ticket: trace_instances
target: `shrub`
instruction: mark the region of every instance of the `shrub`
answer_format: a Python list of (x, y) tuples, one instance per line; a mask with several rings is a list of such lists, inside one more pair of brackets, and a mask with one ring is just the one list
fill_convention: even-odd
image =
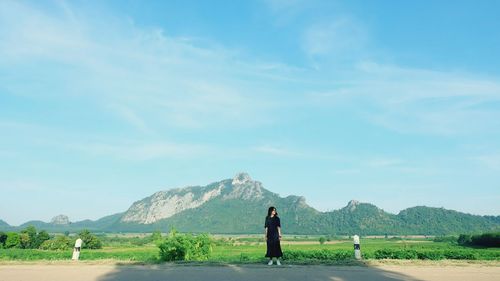
[(7, 238), (7, 234), (3, 232), (0, 232), (0, 249), (5, 247), (5, 242)]
[(50, 235), (44, 230), (43, 230), (39, 232), (36, 237), (35, 240), (32, 245), (34, 249), (35, 248), (38, 248), (46, 241), (50, 239)]
[(374, 255), (375, 259), (416, 259), (418, 258), (418, 254), (416, 250), (409, 249), (405, 250), (393, 249), (382, 249), (374, 251)]
[(416, 254), (418, 254), (418, 259), (427, 260), (441, 260), (445, 258), (445, 256), (443, 252), (441, 251), (420, 251)]
[(436, 236), (433, 240), (433, 242), (444, 242), (453, 243), (457, 243), (458, 238), (455, 236)]
[(40, 249), (47, 250), (65, 250), (70, 249), (73, 245), (73, 241), (69, 238), (65, 236), (58, 236), (53, 239), (47, 240), (43, 242), (40, 246)]
[(322, 245), (325, 243), (326, 239), (325, 237), (320, 237), (319, 239), (319, 243)]
[(19, 234), (18, 234), (14, 232), (9, 232), (8, 234), (7, 232), (7, 237), (5, 243), (5, 248), (10, 248), (19, 247), (20, 241), (20, 239)]
[(84, 229), (86, 230), (82, 230), (79, 234), (79, 238), (82, 239), (83, 243), (82, 248), (91, 249), (98, 249), (102, 248), (102, 242), (93, 234), (88, 230)]
[(477, 259), (477, 255), (473, 252), (469, 251), (456, 251), (448, 250), (444, 252), (444, 257), (447, 259), (466, 260), (475, 260)]
[(173, 230), (169, 234), (159, 245), (161, 260), (165, 261), (194, 260), (207, 260), (211, 254), (213, 242), (209, 235), (205, 234), (194, 236), (190, 234), (180, 234)]
[(472, 240), (471, 239), (471, 235), (465, 234), (461, 234), (457, 240), (457, 243), (461, 245), (468, 245), (470, 244)]
[(301, 251), (295, 250), (288, 250), (283, 253), (283, 260), (296, 261), (318, 260), (323, 261), (335, 261), (353, 259), (353, 251), (347, 251), (343, 250), (337, 251), (329, 250), (324, 249), (324, 250)]
[(465, 246), (471, 246), (494, 247), (500, 247), (500, 232), (495, 232), (491, 233), (484, 233), (479, 235), (475, 235), (461, 234), (457, 240), (458, 244)]

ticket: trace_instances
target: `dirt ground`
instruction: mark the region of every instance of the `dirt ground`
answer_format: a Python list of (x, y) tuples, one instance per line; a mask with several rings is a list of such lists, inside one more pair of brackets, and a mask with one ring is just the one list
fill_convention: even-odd
[(460, 266), (382, 265), (370, 266), (335, 266), (313, 265), (304, 266), (294, 265), (273, 266), (261, 265), (219, 265), (215, 266), (205, 265), (175, 265), (171, 264), (155, 265), (66, 264), (0, 264), (0, 281), (7, 281), (93, 281), (156, 281), (163, 280), (167, 281), (174, 280), (196, 281), (217, 280), (231, 280), (246, 281), (250, 280), (297, 281), (317, 281), (321, 280), (338, 281), (394, 281), (398, 280), (413, 281), (439, 281), (456, 280), (465, 281), (469, 280), (480, 281), (500, 281), (500, 267), (476, 265)]

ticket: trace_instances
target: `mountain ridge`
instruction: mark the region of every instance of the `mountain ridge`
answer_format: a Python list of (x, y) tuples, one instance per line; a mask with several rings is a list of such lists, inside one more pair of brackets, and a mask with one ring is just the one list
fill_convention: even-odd
[(263, 231), (264, 217), (270, 205), (277, 207), (286, 233), (295, 234), (411, 234), (434, 235), (480, 232), (500, 229), (500, 216), (485, 216), (473, 215), (447, 209), (422, 206), (412, 207), (402, 210), (397, 214), (389, 213), (372, 204), (352, 200), (344, 207), (337, 210), (322, 212), (315, 209), (307, 204), (305, 197), (293, 195), (283, 197), (264, 188), (261, 182), (252, 180), (248, 174), (240, 173), (231, 179), (226, 179), (203, 186), (191, 186), (160, 191), (135, 202), (124, 212), (106, 216), (95, 221), (87, 220), (71, 223), (66, 216), (60, 215), (50, 223), (39, 221), (31, 221), (16, 227), (0, 224), (0, 229), (5, 228), (17, 229), (31, 225), (50, 231), (69, 231), (85, 228), (93, 231), (114, 232), (147, 232), (158, 230), (165, 231), (173, 227), (181, 231), (192, 232), (233, 233), (259, 233)]

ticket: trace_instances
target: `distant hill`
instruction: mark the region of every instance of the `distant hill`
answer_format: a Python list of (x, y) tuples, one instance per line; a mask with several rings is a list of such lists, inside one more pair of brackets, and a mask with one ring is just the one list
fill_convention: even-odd
[(406, 209), (397, 214), (391, 214), (371, 204), (352, 200), (344, 208), (329, 212), (320, 212), (306, 204), (305, 197), (295, 196), (281, 197), (277, 194), (265, 189), (260, 182), (252, 180), (248, 174), (242, 173), (231, 179), (227, 179), (204, 186), (194, 186), (157, 192), (132, 204), (126, 212), (104, 217), (96, 221), (87, 220), (71, 223), (66, 216), (61, 215), (53, 219), (51, 223), (32, 221), (19, 226), (18, 229), (31, 225), (50, 232), (75, 231), (85, 228), (93, 231), (116, 232), (150, 232), (156, 230), (166, 231), (173, 226), (180, 231), (191, 232), (229, 233), (237, 234), (246, 233), (262, 233), (268, 206), (275, 206), (281, 218), (284, 234), (328, 234), (349, 235), (353, 234), (368, 235), (402, 235), (409, 234), (436, 235), (483, 232), (500, 229), (500, 216), (477, 216), (446, 209), (421, 206)]
[(0, 227), (10, 227), (10, 225), (6, 222), (2, 220), (0, 220)]

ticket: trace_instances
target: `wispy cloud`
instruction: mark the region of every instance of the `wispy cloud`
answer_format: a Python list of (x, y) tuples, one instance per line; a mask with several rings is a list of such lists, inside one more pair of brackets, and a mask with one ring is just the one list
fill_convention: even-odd
[(350, 74), (349, 82), (339, 86), (327, 92), (316, 92), (308, 95), (309, 101), (318, 106), (341, 106), (353, 108), (355, 114), (361, 115), (370, 122), (398, 132), (440, 135), (452, 135), (479, 132), (483, 133), (492, 132), (500, 128), (500, 107), (491, 105), (500, 103), (500, 81), (493, 78), (481, 78), (471, 74), (385, 65), (371, 62), (364, 62), (358, 64)]
[(197, 144), (174, 143), (160, 142), (147, 143), (139, 142), (129, 142), (113, 143), (89, 143), (73, 144), (67, 145), (72, 149), (80, 150), (88, 154), (99, 156), (110, 156), (116, 159), (126, 160), (141, 161), (166, 158), (179, 158), (202, 157), (207, 155), (211, 151), (210, 147)]
[(316, 24), (312, 25), (305, 30), (303, 37), (303, 50), (310, 56), (324, 56), (326, 55), (331, 58), (341, 59), (347, 55), (351, 56), (358, 51), (363, 49), (368, 41), (368, 35), (362, 23), (353, 18), (343, 16), (331, 21)]
[(496, 153), (498, 154), (493, 153), (495, 154), (484, 155), (478, 156), (472, 159), (479, 163), (482, 167), (486, 167), (489, 169), (495, 170), (496, 171), (500, 171), (500, 154)]
[[(1, 2), (0, 55), (2, 59), (1, 69), (19, 69), (25, 75), (21, 81), (14, 78), (2, 86), (7, 92), (35, 96), (83, 97), (88, 98), (121, 116), (124, 121), (145, 132), (164, 127), (193, 128), (207, 128), (220, 125), (229, 126), (253, 126), (272, 120), (272, 108), (276, 106), (264, 85), (273, 82), (273, 75), (265, 76), (265, 72), (276, 73), (276, 68), (268, 69), (268, 63), (260, 65), (246, 63), (234, 56), (232, 51), (191, 38), (166, 36), (160, 28), (138, 28), (132, 23), (122, 21), (112, 17), (106, 22), (98, 20), (89, 22), (81, 11), (76, 12), (68, 5), (64, 5), (61, 14), (33, 9), (19, 2)], [(50, 92), (38, 92), (34, 86), (41, 85), (52, 88)], [(27, 65), (42, 63), (44, 68), (34, 65), (28, 71)], [(254, 80), (245, 79), (249, 75), (254, 75)], [(51, 70), (50, 75), (45, 75), (47, 68)]]
[(257, 152), (266, 154), (274, 156), (291, 157), (295, 157), (304, 156), (304, 153), (303, 153), (296, 151), (291, 150), (291, 149), (280, 146), (270, 145), (259, 145), (261, 146), (256, 146), (251, 149)]

